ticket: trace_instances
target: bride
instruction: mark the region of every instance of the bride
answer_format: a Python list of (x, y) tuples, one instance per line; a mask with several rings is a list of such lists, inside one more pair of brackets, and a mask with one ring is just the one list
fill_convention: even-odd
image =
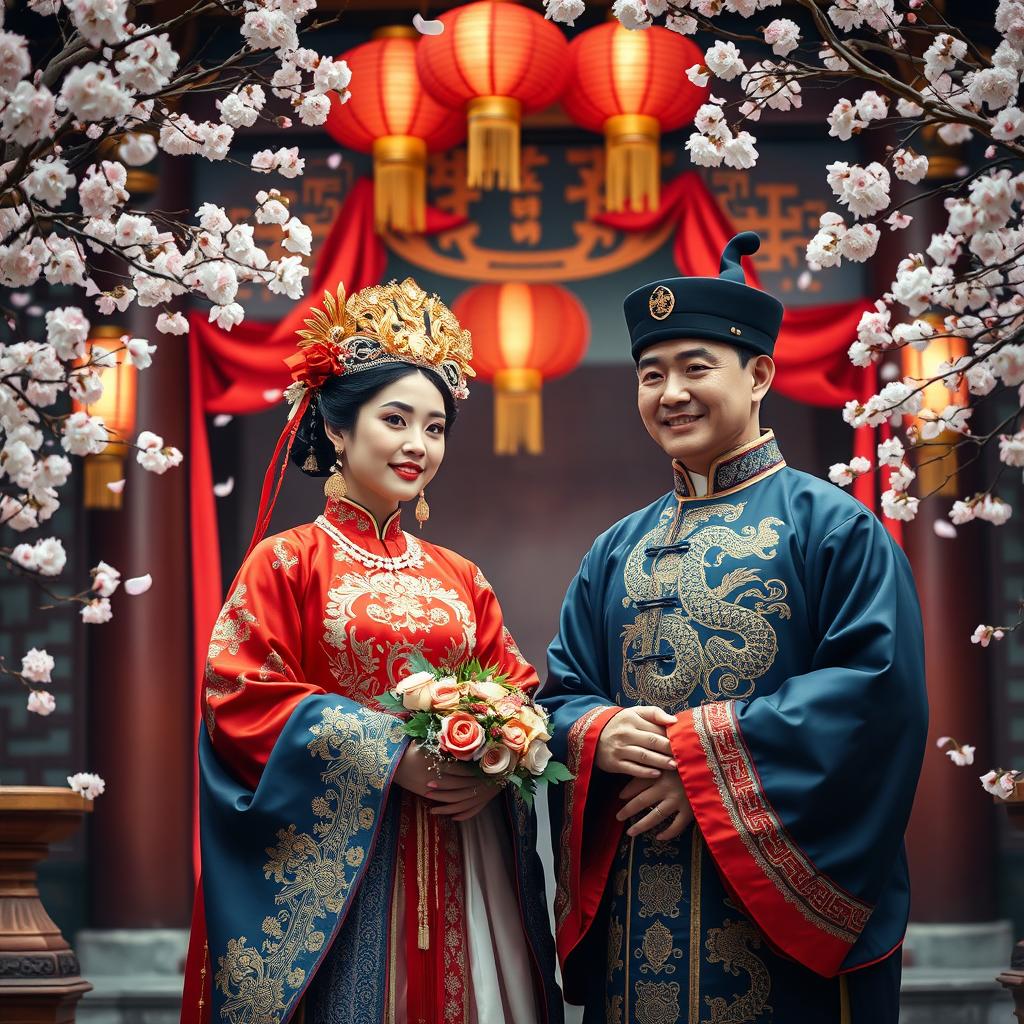
[[(312, 313), (290, 366), (292, 412), (267, 475), (254, 540), (212, 633), (204, 682), (205, 729), (200, 740), (201, 883), (194, 914), (181, 1021), (191, 1024), (279, 1024), (302, 1017), (309, 1024), (532, 1024), (563, 1019), (532, 815), (519, 796), (483, 781), (462, 764), (432, 765), (374, 699), (409, 676), (408, 655), (418, 651), (434, 665), (454, 667), (472, 657), (496, 667), (518, 686), (532, 689), (539, 681), (505, 627), (496, 596), (479, 568), (458, 554), (420, 540), (401, 529), (399, 505), (413, 501), (420, 522), (430, 515), (424, 491), (440, 468), (473, 356), (469, 335), (445, 306), (408, 279), (345, 296), (341, 288)], [(274, 480), (281, 451), (307, 474), (326, 477), (326, 509), (314, 522), (262, 540), (280, 479)]]

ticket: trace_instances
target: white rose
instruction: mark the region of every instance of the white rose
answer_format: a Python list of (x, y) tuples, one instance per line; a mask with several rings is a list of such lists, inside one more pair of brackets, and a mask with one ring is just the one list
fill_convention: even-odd
[(543, 740), (538, 738), (532, 742), (523, 757), (522, 764), (532, 775), (539, 776), (544, 772), (551, 758), (551, 751)]
[(407, 676), (399, 682), (395, 689), (405, 708), (410, 711), (422, 711), (429, 710), (431, 703), (431, 695), (430, 690), (435, 678), (432, 672), (422, 671)]

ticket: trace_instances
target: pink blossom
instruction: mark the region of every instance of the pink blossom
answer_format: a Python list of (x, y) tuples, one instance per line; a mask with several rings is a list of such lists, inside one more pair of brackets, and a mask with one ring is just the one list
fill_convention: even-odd
[(1003, 639), (1005, 634), (1003, 630), (988, 625), (980, 624), (971, 636), (971, 640), (972, 644), (979, 644), (983, 648), (988, 647), (990, 643), (993, 639), (997, 641)]
[(767, 25), (764, 30), (764, 39), (766, 44), (772, 47), (773, 52), (780, 56), (785, 56), (798, 47), (800, 36), (799, 26), (791, 20), (783, 18), (774, 20)]
[(885, 220), (891, 230), (901, 230), (906, 228), (913, 221), (913, 217), (900, 211), (893, 211)]
[(45, 690), (38, 690), (32, 689), (29, 694), (27, 701), (27, 710), (31, 713), (39, 715), (43, 717), (50, 715), (56, 708), (56, 703), (55, 699), (51, 693)]
[(125, 583), (125, 592), (131, 596), (138, 596), (147, 592), (152, 587), (152, 576), (148, 573), (141, 576), (128, 579)]
[(747, 70), (739, 49), (730, 41), (719, 41), (706, 51), (704, 59), (704, 67), (717, 77), (725, 81), (730, 81)]
[(157, 329), (162, 333), (177, 335), (183, 335), (189, 332), (188, 322), (182, 313), (176, 312), (171, 314), (161, 313), (157, 320)]

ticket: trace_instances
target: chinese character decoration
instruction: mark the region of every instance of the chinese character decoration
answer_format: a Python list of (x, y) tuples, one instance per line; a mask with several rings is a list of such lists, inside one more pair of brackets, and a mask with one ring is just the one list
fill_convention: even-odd
[(689, 123), (709, 92), (690, 83), (680, 70), (703, 62), (703, 54), (691, 40), (657, 25), (642, 31), (629, 31), (617, 21), (604, 23), (580, 34), (569, 45), (569, 81), (561, 101), (568, 115), (583, 128), (604, 134), (606, 142), (605, 206), (608, 211), (623, 212), (628, 202), (633, 211), (658, 208), (660, 201), (660, 133), (675, 130)]
[(588, 317), (581, 303), (567, 288), (552, 284), (508, 283), (477, 285), (461, 295), (452, 308), (458, 320), (472, 333), (474, 353), (473, 366), (481, 380), (493, 382), (495, 393), (494, 418), (494, 449), (497, 454), (516, 454), (523, 450), (532, 455), (543, 452), (541, 389), (544, 381), (566, 374), (578, 365), (588, 347), (590, 329)]
[(409, 26), (391, 26), (375, 31), (373, 39), (343, 54), (358, 85), (344, 105), (332, 94), (332, 107), (325, 128), (342, 145), (373, 155), (375, 224), (377, 232), (394, 231), (417, 233), (425, 230), (427, 151), (449, 148), (462, 140), (465, 126), (446, 109), (423, 92), (417, 77), (416, 58), (419, 34)]
[(434, 99), (451, 108), (466, 111), (468, 126), (467, 184), (472, 188), (518, 191), (521, 187), (520, 146), (520, 116), (547, 107), (558, 99), (565, 84), (568, 45), (560, 30), (537, 12), (517, 4), (482, 0), (447, 11), (439, 17), (445, 28), (439, 35), (424, 36), (418, 43), (417, 66), (423, 87)]

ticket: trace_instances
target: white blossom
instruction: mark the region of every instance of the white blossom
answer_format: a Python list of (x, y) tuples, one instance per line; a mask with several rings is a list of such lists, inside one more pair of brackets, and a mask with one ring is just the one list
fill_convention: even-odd
[(174, 335), (180, 335), (187, 334), (189, 330), (188, 322), (182, 313), (176, 312), (171, 314), (161, 313), (158, 317), (156, 326), (159, 332)]
[[(39, 649), (32, 647), (22, 659), (21, 675), (30, 682), (41, 683), (48, 683), (52, 681), (51, 674), (55, 666), (55, 662), (52, 656), (44, 649)], [(51, 705), (50, 710), (54, 710)]]
[(905, 449), (899, 438), (894, 437), (879, 443), (877, 450), (878, 461), (880, 466), (898, 467), (902, 464), (905, 454)]
[(893, 155), (893, 169), (896, 177), (912, 184), (916, 184), (923, 180), (928, 171), (929, 163), (928, 158), (911, 150), (899, 149)]
[(615, 17), (628, 29), (646, 29), (652, 23), (646, 0), (614, 0), (612, 11)]
[(100, 776), (92, 773), (80, 772), (68, 777), (68, 784), (72, 790), (89, 800), (93, 800), (105, 791), (105, 782)]
[(900, 521), (912, 521), (917, 515), (919, 499), (909, 495), (904, 491), (889, 489), (881, 494), (881, 505), (883, 514), (889, 518)]
[(1024, 429), (1012, 435), (1000, 435), (999, 446), (999, 459), (1007, 465), (1015, 467), (1024, 467)]
[(772, 47), (773, 53), (784, 57), (799, 46), (800, 33), (799, 26), (792, 20), (783, 18), (774, 20), (767, 25), (764, 30), (764, 39), (766, 44)]
[(704, 61), (708, 70), (717, 77), (729, 82), (747, 70), (738, 48), (730, 41), (723, 41), (719, 40), (706, 51)]
[(108, 433), (101, 418), (88, 415), (85, 411), (73, 412), (65, 421), (61, 443), (65, 450), (74, 455), (100, 454), (106, 446), (108, 439)]

